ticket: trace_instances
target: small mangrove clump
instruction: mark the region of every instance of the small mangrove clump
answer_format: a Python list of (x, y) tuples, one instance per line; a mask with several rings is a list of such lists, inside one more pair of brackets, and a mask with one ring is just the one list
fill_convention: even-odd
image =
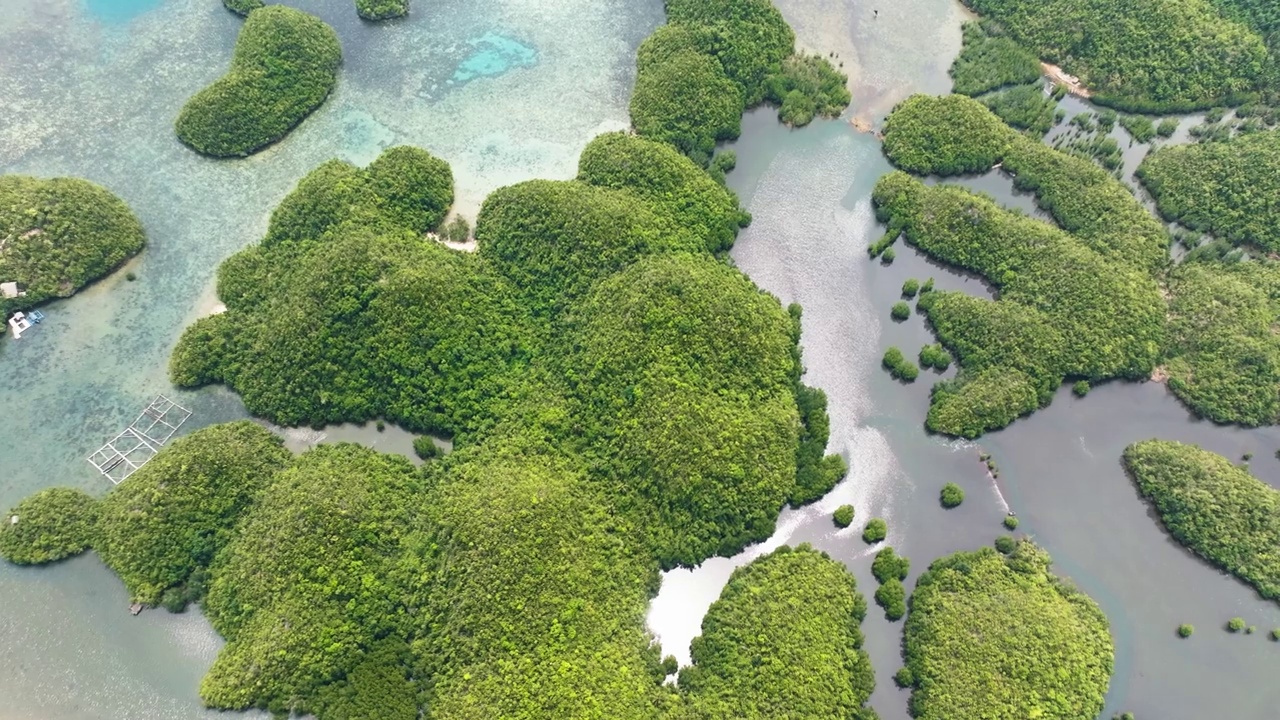
[(1011, 536), (1003, 535), (997, 537), (994, 544), (996, 550), (1005, 555), (1012, 553), (1016, 547), (1016, 540)]
[(883, 519), (877, 518), (873, 518), (867, 524), (864, 529), (862, 537), (867, 544), (874, 544), (883, 541), (887, 535), (887, 524)]
[(907, 557), (898, 555), (893, 547), (885, 547), (877, 553), (872, 565), (872, 573), (878, 582), (882, 584), (894, 579), (901, 581), (906, 579), (910, 568), (910, 562)]
[(950, 367), (951, 361), (951, 356), (938, 342), (934, 344), (923, 346), (919, 354), (920, 367), (931, 368), (939, 372), (944, 372)]
[(358, 15), (365, 20), (378, 21), (406, 16), (409, 11), (409, 0), (356, 0), (356, 6)]
[(1189, 638), (1194, 632), (1194, 626), (1190, 624), (1181, 624), (1177, 631), (1180, 638)]
[(836, 526), (840, 528), (846, 528), (852, 523), (855, 513), (854, 505), (846, 504), (839, 507), (833, 514), (833, 521)]
[(902, 618), (906, 613), (906, 591), (901, 581), (896, 578), (891, 578), (879, 586), (874, 596), (876, 603), (884, 609), (886, 619), (890, 621), (896, 621)]
[(911, 309), (907, 302), (899, 301), (892, 306), (891, 313), (891, 317), (894, 321), (901, 322), (907, 320), (910, 316)]
[(439, 457), (444, 454), (441, 449), (433, 440), (430, 436), (419, 436), (413, 440), (413, 448), (416, 455), (421, 459), (425, 461), (431, 460)]
[(963, 489), (953, 482), (948, 482), (942, 487), (940, 499), (942, 506), (947, 509), (951, 509), (959, 506), (964, 501), (964, 494)]
[(1004, 517), (1003, 524), (1005, 528), (1011, 531), (1016, 530), (1019, 525), (1019, 519), (1014, 515), (1011, 514)]
[(1228, 621), (1226, 628), (1230, 633), (1237, 633), (1245, 629), (1246, 624), (1243, 618), (1235, 617)]
[(1072, 387), (1072, 392), (1078, 397), (1084, 397), (1091, 391), (1091, 386), (1089, 382), (1085, 380), (1081, 380), (1074, 383)]
[(904, 298), (914, 298), (920, 290), (920, 282), (913, 278), (905, 281), (902, 287), (901, 293)]
[(919, 371), (918, 367), (906, 359), (899, 348), (891, 347), (884, 353), (882, 364), (894, 378), (906, 382), (912, 382), (918, 377)]

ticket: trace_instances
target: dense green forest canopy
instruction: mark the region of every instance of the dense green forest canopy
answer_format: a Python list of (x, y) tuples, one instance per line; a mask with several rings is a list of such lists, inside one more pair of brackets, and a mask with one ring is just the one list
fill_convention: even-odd
[(1036, 83), (1041, 77), (1042, 71), (1036, 54), (1025, 48), (1004, 34), (1000, 27), (992, 23), (968, 22), (963, 26), (963, 42), (961, 51), (949, 70), (954, 82), (953, 90), (957, 93), (972, 96), (976, 96), (1008, 86)]
[[(454, 252), (424, 236), (447, 213), (453, 192), (448, 166), (420, 151), (397, 147), (363, 170), (334, 160), (311, 172), (275, 211), (265, 240), (226, 261), (217, 288), (228, 310), (189, 327), (171, 359), (172, 378), (182, 386), (224, 382), (239, 391), (251, 411), (288, 425), (388, 418), (409, 428), (453, 435), (457, 451), (416, 471), (354, 448), (304, 456), (272, 476), (241, 524), (208, 565), (206, 608), (229, 642), (201, 690), (212, 706), (315, 713), (318, 717), (467, 717), (717, 717), (726, 708), (774, 707), (781, 702), (708, 655), (717, 684), (712, 700), (660, 683), (668, 674), (643, 623), (659, 568), (699, 562), (769, 536), (781, 506), (822, 497), (846, 472), (842, 458), (824, 455), (828, 430), (825, 395), (800, 384), (799, 307), (785, 308), (718, 257), (748, 220), (735, 196), (672, 143), (614, 132), (587, 146), (574, 181), (530, 182), (497, 191), (486, 201), (476, 226), (479, 253)], [(803, 591), (836, 604), (784, 613), (819, 659), (845, 652), (843, 664), (806, 669), (787, 689), (821, 717), (846, 717), (871, 691), (856, 624), (865, 607), (844, 568), (824, 558)], [(776, 9), (752, 0), (715, 23), (717, 36), (751, 40), (757, 30), (775, 32)], [(764, 84), (773, 66), (750, 52), (725, 53), (734, 81)], [(826, 83), (820, 67), (807, 60), (794, 64), (802, 82)], [(328, 553), (299, 529), (322, 526)], [(782, 653), (787, 624), (760, 653)], [(778, 62), (791, 58), (792, 39), (786, 36)], [(267, 528), (272, 516), (298, 519)], [(301, 622), (307, 632), (281, 634)]]
[(1280, 130), (1240, 135), (1228, 141), (1162, 147), (1147, 155), (1136, 173), (1156, 200), (1161, 215), (1188, 227), (1240, 245), (1253, 246), (1271, 252), (1280, 251)]
[(200, 599), (200, 588), (186, 589), (193, 575), (202, 572), (231, 536), (235, 524), (259, 496), (267, 479), (286, 464), (289, 454), (274, 435), (255, 423), (244, 421), (206, 429), (178, 439), (163, 453), (134, 473), (127, 482), (114, 487), (100, 503), (98, 527), (93, 547), (122, 580), (134, 601), (155, 606), (167, 591), (174, 591), (193, 599)]
[[(864, 706), (874, 687), (874, 676), (859, 627), (866, 611), (866, 601), (857, 591), (855, 580), (839, 562), (805, 545), (795, 548), (783, 547), (735, 571), (717, 601), (709, 609), (702, 623), (702, 634), (691, 647), (694, 664), (680, 672), (679, 683), (688, 705), (677, 717), (693, 719), (738, 718), (752, 720), (836, 717), (854, 720), (871, 720), (875, 713)], [(801, 655), (793, 653), (796, 645), (806, 649)], [(811, 612), (796, 612), (800, 607)]]
[(1152, 440), (1130, 445), (1124, 452), (1124, 464), (1143, 495), (1156, 510), (1166, 531), (1187, 548), (1257, 589), (1264, 598), (1280, 601), (1280, 559), (1275, 552), (1280, 543), (1280, 492), (1252, 476), (1246, 468), (1234, 465), (1224, 457), (1198, 447), (1170, 441)]
[(816, 117), (836, 117), (852, 99), (846, 87), (847, 78), (822, 57), (795, 54), (795, 35), (770, 0), (667, 0), (668, 24), (659, 27), (639, 48), (637, 81), (631, 104), (631, 122), (640, 135), (671, 144), (705, 166), (717, 142), (738, 137), (742, 112), (766, 101), (779, 106), (781, 120), (801, 127)]
[[(1001, 293), (998, 302), (945, 292), (922, 294), (918, 305), (961, 366), (959, 377), (935, 386), (928, 422), (931, 429), (970, 437), (1005, 424), (1047, 402), (1064, 377), (1143, 379), (1160, 365), (1171, 390), (1197, 414), (1223, 423), (1270, 425), (1280, 417), (1280, 345), (1272, 329), (1280, 314), (1280, 266), (1267, 257), (1244, 261), (1238, 253), (1199, 251), (1175, 266), (1167, 258), (1168, 234), (1123, 185), (1085, 158), (1057, 151), (1010, 130), (976, 101), (959, 96), (940, 98), (916, 96), (901, 104), (886, 122), (885, 152), (895, 164), (914, 173), (950, 175), (984, 170), (1000, 163), (1014, 178), (1015, 187), (1033, 192), (1039, 205), (1053, 216), (1057, 228), (998, 206), (987, 198), (945, 185), (927, 186), (899, 172), (881, 179), (874, 196), (890, 241), (900, 233), (930, 256), (983, 275)], [(1191, 172), (1169, 182), (1182, 183)], [(1207, 154), (1223, 158), (1221, 149)], [(1206, 191), (1200, 201), (1213, 202)]]
[(967, 6), (996, 23), (1012, 38), (1046, 60), (1079, 77), (1094, 93), (1094, 101), (1137, 111), (1176, 112), (1222, 104), (1235, 104), (1252, 94), (1273, 88), (1276, 72), (1275, 59), (1258, 29), (1274, 26), (1275, 10), (1266, 3), (1243, 0), (964, 0)]
[(600, 283), (572, 314), (564, 376), (591, 453), (608, 459), (610, 479), (620, 484), (614, 495), (648, 534), (663, 565), (694, 564), (711, 555), (727, 553), (772, 534), (776, 510), (785, 503), (797, 481), (798, 413), (793, 391), (798, 375), (791, 318), (773, 297), (763, 293), (741, 273), (711, 258), (671, 255), (646, 258)]
[(1280, 419), (1280, 339), (1273, 330), (1280, 318), (1280, 265), (1272, 261), (1224, 261), (1211, 258), (1180, 263), (1168, 276), (1170, 318), (1165, 363), (1169, 389), (1199, 415), (1217, 422), (1254, 426), (1274, 424)]
[(988, 718), (1041, 718), (1045, 720), (1074, 720), (1097, 717), (1102, 710), (1111, 675), (1114, 651), (1106, 617), (1093, 601), (1049, 572), (1050, 556), (1029, 541), (1020, 541), (1007, 557), (990, 548), (955, 554), (934, 562), (916, 583), (905, 628), (904, 649), (913, 687), (910, 705), (912, 716), (921, 720), (984, 720)]
[(41, 179), (22, 175), (1, 175), (0, 180), (0, 283), (16, 282), (24, 297), (0, 299), (0, 320), (6, 319), (11, 312), (28, 308), (54, 298), (68, 297), (93, 281), (109, 273), (142, 249), (146, 240), (141, 224), (127, 205), (107, 189), (88, 181), (76, 178)]
[(23, 500), (0, 519), (0, 556), (16, 564), (31, 565), (53, 562), (82, 553), (94, 545), (97, 531), (97, 501), (83, 491), (56, 487), (40, 491)]
[(273, 5), (251, 11), (240, 32), (228, 72), (192, 97), (183, 107), (176, 121), (176, 132), (181, 141), (200, 153), (217, 157), (247, 156), (281, 139), (324, 102), (334, 85), (342, 54), (337, 35), (329, 26), (314, 16), (286, 6)]
[[(262, 707), (275, 711), (312, 712), (321, 717), (409, 717), (400, 708), (417, 711), (399, 657), (388, 651), (379, 663), (374, 656), (391, 641), (403, 646), (411, 625), (411, 580), (425, 575), (424, 554), (407, 552), (422, 547), (426, 482), (406, 459), (348, 444), (317, 447), (267, 479), (268, 488), (248, 511), (224, 550), (214, 557), (204, 609), (213, 625), (228, 641), (201, 685), (201, 696), (210, 707), (233, 709)], [(361, 677), (355, 670), (368, 662), (367, 674), (387, 684), (384, 693), (352, 681), (352, 697), (339, 697), (319, 689), (342, 676)], [(390, 679), (400, 675), (399, 694)]]

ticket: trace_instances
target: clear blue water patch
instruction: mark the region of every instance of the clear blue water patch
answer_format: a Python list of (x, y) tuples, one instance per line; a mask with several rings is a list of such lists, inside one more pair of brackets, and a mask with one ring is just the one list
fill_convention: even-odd
[(134, 18), (158, 7), (163, 4), (164, 0), (85, 0), (85, 4), (89, 14), (103, 22), (112, 23), (126, 23)]
[(483, 35), (468, 41), (473, 50), (471, 54), (461, 61), (450, 79), (454, 83), (464, 83), (477, 78), (498, 76), (514, 68), (532, 67), (537, 64), (538, 56), (536, 49), (507, 36), (492, 32), (488, 32)]

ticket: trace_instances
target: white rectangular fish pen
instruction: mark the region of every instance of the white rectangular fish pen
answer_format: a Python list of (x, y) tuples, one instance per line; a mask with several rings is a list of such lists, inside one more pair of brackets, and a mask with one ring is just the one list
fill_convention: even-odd
[(88, 461), (114, 484), (118, 484), (129, 477), (159, 452), (160, 447), (164, 445), (193, 413), (160, 394), (128, 427), (88, 457)]

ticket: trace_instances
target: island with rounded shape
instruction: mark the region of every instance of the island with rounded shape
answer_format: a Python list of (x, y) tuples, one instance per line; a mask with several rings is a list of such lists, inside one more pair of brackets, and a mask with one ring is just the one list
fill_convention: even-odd
[(904, 652), (913, 683), (910, 711), (918, 720), (977, 720), (994, 717), (1072, 720), (1097, 717), (1103, 708), (1114, 662), (1114, 648), (1106, 617), (1091, 599), (1049, 572), (1049, 555), (1029, 541), (1020, 541), (1008, 557), (991, 548), (955, 554), (935, 561), (917, 581), (905, 627)]
[(19, 294), (15, 297), (0, 297), (0, 320), (6, 319), (10, 312), (29, 308), (52, 299), (68, 297), (92, 282), (108, 274), (142, 249), (145, 243), (144, 228), (125, 202), (103, 187), (79, 178), (61, 178), (43, 179), (20, 175), (0, 175), (0, 283), (16, 283)]
[(96, 534), (97, 502), (92, 497), (80, 490), (56, 487), (43, 490), (23, 500), (0, 519), (0, 556), (18, 565), (33, 565), (53, 562), (82, 553), (93, 545)]
[(335, 84), (342, 53), (336, 33), (320, 19), (290, 7), (274, 5), (251, 10), (241, 30), (228, 72), (192, 97), (182, 108), (175, 125), (179, 140), (198, 152), (215, 157), (243, 157), (254, 153), (282, 139), (325, 101)]

